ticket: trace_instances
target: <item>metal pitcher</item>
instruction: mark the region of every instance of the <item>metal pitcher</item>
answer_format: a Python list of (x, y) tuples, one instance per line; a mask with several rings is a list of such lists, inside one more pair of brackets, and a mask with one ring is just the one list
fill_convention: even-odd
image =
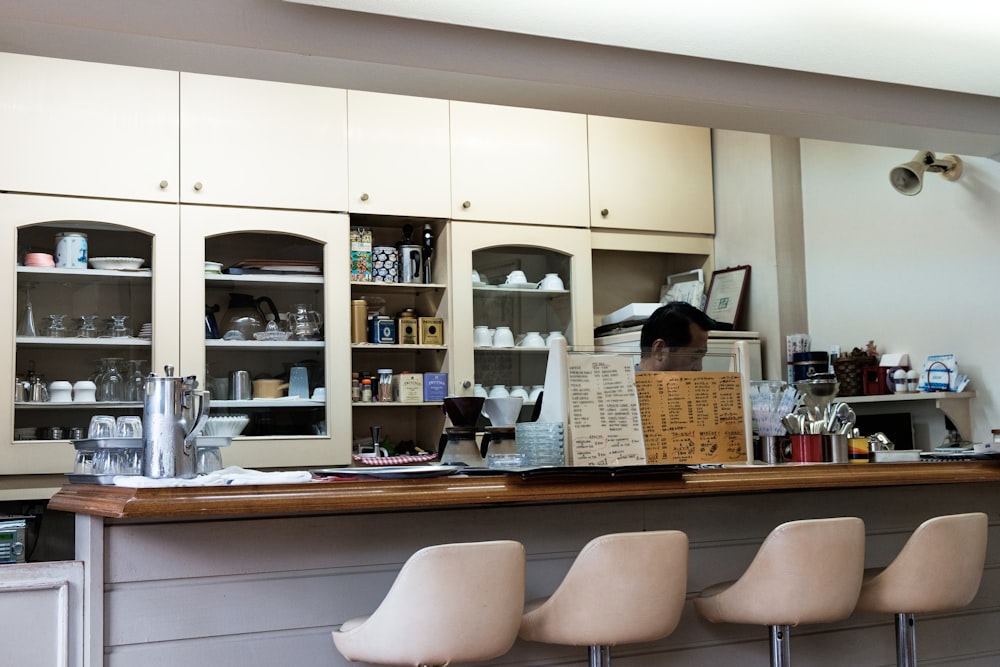
[[(197, 463), (195, 440), (202, 431), (209, 415), (210, 395), (208, 391), (196, 391), (198, 383), (194, 376), (182, 377), (173, 377), (174, 367), (167, 365), (165, 369), (165, 376), (161, 377), (151, 374), (145, 378), (143, 388), (143, 475), (154, 478), (191, 478), (196, 475)], [(193, 409), (197, 401), (197, 410)]]

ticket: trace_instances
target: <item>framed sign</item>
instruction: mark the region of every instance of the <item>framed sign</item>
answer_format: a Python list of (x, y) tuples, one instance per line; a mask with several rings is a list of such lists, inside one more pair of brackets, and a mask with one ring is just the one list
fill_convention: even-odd
[(751, 266), (743, 265), (719, 270), (713, 272), (705, 304), (704, 311), (707, 315), (718, 322), (731, 324), (735, 328), (742, 312), (745, 296), (748, 288)]

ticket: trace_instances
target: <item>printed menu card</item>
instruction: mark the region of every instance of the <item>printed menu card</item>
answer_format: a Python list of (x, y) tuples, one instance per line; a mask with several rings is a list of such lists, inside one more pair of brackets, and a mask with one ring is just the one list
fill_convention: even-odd
[(637, 372), (635, 376), (647, 462), (651, 464), (688, 464), (745, 462), (747, 454), (747, 435), (740, 374), (735, 372)]
[(575, 466), (618, 466), (644, 464), (646, 459), (632, 356), (610, 355), (570, 354), (568, 360), (570, 455), (569, 464)]

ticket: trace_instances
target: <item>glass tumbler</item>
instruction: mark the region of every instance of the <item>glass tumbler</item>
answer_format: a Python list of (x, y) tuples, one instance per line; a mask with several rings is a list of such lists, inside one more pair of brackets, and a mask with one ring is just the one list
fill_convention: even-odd
[(133, 415), (126, 415), (117, 417), (116, 426), (116, 437), (121, 438), (142, 438), (142, 422), (141, 417)]
[(197, 474), (206, 474), (217, 471), (222, 469), (222, 459), (220, 447), (209, 446), (207, 447), (197, 447), (197, 453), (196, 468)]
[(94, 415), (91, 419), (88, 430), (88, 438), (93, 439), (105, 439), (115, 437), (117, 425), (115, 417), (108, 415)]

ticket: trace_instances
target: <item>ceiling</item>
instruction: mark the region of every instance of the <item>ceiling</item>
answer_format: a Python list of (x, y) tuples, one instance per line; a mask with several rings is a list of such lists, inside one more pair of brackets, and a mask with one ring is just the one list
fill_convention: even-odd
[(813, 3), (723, 0), (682, 3), (630, 0), (603, 5), (577, 0), (505, 0), (501, 2), (365, 0), (78, 0), (0, 0), (0, 50), (121, 64), (628, 117), (737, 130), (992, 157), (1000, 156), (1000, 61), (994, 52), (1000, 10), (979, 2), (886, 1), (877, 3), (841, 0), (820, 11)]

